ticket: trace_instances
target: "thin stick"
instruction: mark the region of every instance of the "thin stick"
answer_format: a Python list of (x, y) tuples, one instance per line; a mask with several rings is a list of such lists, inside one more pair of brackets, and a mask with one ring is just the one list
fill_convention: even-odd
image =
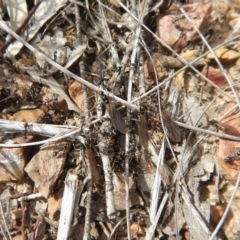
[[(125, 159), (125, 181), (126, 201), (126, 215), (127, 227), (128, 239), (131, 239), (130, 224), (130, 209), (129, 198), (130, 200), (129, 191), (129, 157), (127, 153), (129, 152), (129, 137), (130, 139), (129, 133), (126, 134), (125, 147), (126, 156)], [(133, 49), (131, 57), (131, 66), (135, 65), (136, 60), (136, 56), (139, 43), (139, 39), (141, 32), (141, 27), (140, 23), (135, 25), (136, 33), (135, 38), (133, 41)], [(130, 104), (132, 97), (132, 80), (134, 72), (134, 68), (132, 66), (129, 73), (128, 88), (127, 99)], [(134, 15), (136, 15), (136, 9), (135, 2), (136, 1), (132, 0), (132, 10)], [(144, 0), (144, 5), (140, 21), (143, 21), (144, 12), (146, 11), (146, 5)]]
[(88, 159), (89, 158), (85, 158), (87, 165), (88, 169), (87, 184), (87, 189), (86, 206), (85, 222), (84, 227), (84, 233), (83, 240), (88, 240), (90, 237), (91, 219), (91, 211), (92, 193), (92, 175), (90, 163)]
[(203, 129), (196, 127), (192, 126), (179, 122), (176, 121), (176, 123), (180, 126), (190, 130), (207, 134), (221, 138), (237, 141), (240, 141), (240, 137), (235, 136), (226, 134), (220, 133), (205, 129)]
[(72, 226), (73, 220), (73, 213), (75, 210), (75, 205), (76, 193), (78, 192), (79, 184), (77, 175), (72, 171), (69, 171), (66, 177), (65, 181), (65, 185), (62, 203), (60, 218), (59, 223), (57, 238), (57, 240), (67, 240), (69, 237), (71, 233), (73, 225)]
[(105, 187), (106, 203), (107, 215), (109, 218), (109, 219), (113, 218), (116, 211), (115, 208), (114, 198), (113, 189), (114, 188), (112, 178), (113, 172), (111, 166), (110, 160), (108, 156), (102, 153), (100, 153), (103, 165), (104, 176), (105, 180)]
[(126, 222), (126, 217), (125, 217), (120, 220), (119, 221), (114, 227), (111, 232), (112, 233), (108, 236), (108, 240), (111, 240), (118, 227), (121, 226), (121, 223), (122, 225), (125, 220)]
[[(2, 218), (4, 225), (6, 231), (7, 231), (9, 239), (12, 240), (11, 234), (10, 234), (7, 223), (5, 217), (2, 205), (2, 200), (0, 200), (0, 209), (2, 217)], [(3, 235), (5, 233), (3, 230)]]
[(157, 210), (158, 206), (159, 198), (159, 193), (162, 180), (160, 175), (159, 172), (159, 168), (162, 163), (163, 165), (163, 160), (165, 153), (165, 146), (166, 148), (165, 140), (163, 140), (160, 152), (158, 157), (156, 166), (157, 166), (154, 180), (153, 185), (151, 189), (151, 203), (149, 211), (149, 221), (148, 226), (149, 224), (146, 234), (146, 239), (148, 240), (152, 239), (153, 233), (155, 232), (155, 228), (153, 224), (156, 217)]
[[(80, 22), (81, 24), (81, 17), (79, 9), (79, 7), (76, 3), (74, 6), (75, 10), (75, 17), (76, 29), (78, 44), (81, 45), (82, 45), (82, 36)], [(86, 119), (86, 121), (89, 121), (89, 109), (88, 98), (87, 89), (85, 85), (82, 85), (83, 95), (84, 103), (83, 101), (84, 107), (84, 111)], [(84, 66), (85, 60), (85, 54), (84, 54), (80, 56), (79, 66), (80, 76), (84, 79), (86, 78), (85, 69), (85, 64)]]

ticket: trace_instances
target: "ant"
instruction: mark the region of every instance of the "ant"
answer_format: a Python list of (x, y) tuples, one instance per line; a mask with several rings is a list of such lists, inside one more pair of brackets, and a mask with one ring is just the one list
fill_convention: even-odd
[(240, 150), (237, 151), (237, 152), (232, 155), (229, 156), (224, 159), (224, 160), (226, 163), (230, 163), (232, 161), (240, 158)]

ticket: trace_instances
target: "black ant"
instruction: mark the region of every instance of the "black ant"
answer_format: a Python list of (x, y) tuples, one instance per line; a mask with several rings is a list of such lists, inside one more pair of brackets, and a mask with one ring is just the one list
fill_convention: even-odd
[(230, 162), (239, 158), (240, 160), (240, 150), (237, 151), (237, 152), (232, 155), (229, 156), (224, 159), (224, 160), (226, 163), (230, 163)]

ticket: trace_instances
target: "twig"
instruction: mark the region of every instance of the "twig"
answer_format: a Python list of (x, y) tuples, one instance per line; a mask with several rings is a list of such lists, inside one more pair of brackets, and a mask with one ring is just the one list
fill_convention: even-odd
[(113, 173), (110, 160), (110, 156), (109, 151), (110, 153), (112, 147), (111, 143), (114, 142), (113, 137), (115, 135), (107, 136), (101, 133), (102, 132), (111, 132), (111, 125), (110, 121), (104, 121), (100, 127), (100, 131), (98, 135), (98, 141), (99, 151), (101, 156), (103, 167), (105, 182), (105, 188), (106, 202), (107, 214), (108, 218), (115, 218), (115, 207), (114, 196), (113, 189), (114, 191), (113, 178)]
[(240, 137), (235, 136), (231, 135), (225, 134), (220, 133), (205, 129), (203, 129), (196, 127), (192, 126), (179, 122), (176, 121), (178, 125), (185, 128), (193, 131), (200, 132), (206, 134), (207, 134), (221, 138), (237, 141), (240, 141)]
[(92, 175), (90, 163), (88, 158), (85, 158), (87, 165), (88, 170), (87, 183), (87, 189), (86, 206), (85, 222), (84, 227), (84, 233), (83, 240), (88, 240), (90, 237), (91, 218), (91, 211), (92, 193)]
[(108, 240), (111, 240), (118, 227), (122, 225), (125, 220), (126, 222), (126, 217), (125, 217), (120, 220), (118, 222), (114, 227), (111, 232), (112, 233), (108, 236)]
[(52, 220), (48, 218), (43, 216), (39, 216), (31, 214), (30, 217), (35, 220), (37, 219), (38, 220), (43, 220), (48, 224), (53, 227), (56, 228), (58, 227), (58, 222)]
[(43, 195), (40, 193), (35, 193), (37, 194), (32, 194), (25, 196), (23, 196), (17, 199), (19, 201), (28, 201), (35, 200), (41, 198), (43, 198)]
[[(127, 229), (128, 239), (131, 239), (130, 224), (130, 210), (129, 197), (130, 199), (129, 192), (129, 141), (130, 137), (129, 132), (127, 132), (125, 140), (125, 150), (126, 154), (125, 161), (125, 182), (126, 202), (126, 213)], [(132, 97), (132, 81), (134, 72), (134, 68), (136, 60), (137, 51), (139, 48), (139, 39), (141, 32), (141, 25), (136, 23), (134, 29), (136, 30), (135, 39), (134, 37), (133, 44), (133, 49), (131, 57), (131, 66), (129, 74), (128, 85), (127, 100), (130, 104)], [(136, 15), (136, 10), (135, 1), (133, 0), (131, 1), (132, 5), (132, 9), (133, 15)], [(144, 1), (144, 6), (141, 15), (141, 17), (140, 21), (143, 21), (143, 17), (146, 10), (146, 5)]]
[[(77, 43), (81, 45), (83, 44), (82, 37), (81, 29), (80, 25), (81, 21), (81, 17), (78, 5), (76, 3), (75, 5), (75, 19), (76, 27), (77, 39)], [(84, 110), (86, 121), (89, 121), (89, 109), (88, 98), (87, 89), (85, 85), (82, 85), (83, 94), (84, 102)], [(86, 78), (85, 69), (85, 62), (86, 58), (84, 54), (82, 55), (81, 55), (79, 63), (80, 76), (84, 79)]]
[[(10, 240), (12, 240), (11, 234), (10, 234), (6, 220), (3, 209), (2, 204), (2, 200), (0, 200), (0, 207), (1, 215), (3, 220), (4, 226)], [(2, 233), (5, 234), (5, 232), (3, 229)], [(3, 227), (1, 223), (2, 229)], [(7, 237), (6, 238), (7, 240)]]
[(145, 81), (144, 81), (145, 79), (143, 69), (144, 60), (142, 51), (140, 51), (139, 56), (139, 61), (140, 65), (139, 70), (139, 75), (138, 86), (140, 95), (144, 94), (146, 92), (145, 89)]
[(107, 230), (107, 228), (104, 224), (104, 223), (100, 221), (99, 224), (105, 234), (108, 239), (110, 235), (108, 228)]
[[(81, 128), (75, 128), (68, 130), (69, 126), (67, 126), (65, 130), (61, 131), (61, 126), (56, 126), (55, 124), (55, 127), (47, 124), (42, 125), (33, 123), (28, 125), (29, 129), (29, 133), (36, 133), (40, 135), (48, 136), (52, 133), (53, 137), (49, 139), (41, 141), (31, 143), (15, 144), (10, 144), (8, 143), (4, 144), (0, 144), (0, 147), (10, 147), (8, 148), (17, 147), (24, 147), (38, 145), (50, 142), (51, 141), (56, 141), (73, 135), (81, 131)], [(7, 120), (2, 120), (1, 118), (0, 122), (0, 126), (4, 126), (6, 128), (2, 129), (5, 131), (9, 129), (10, 133), (11, 131), (12, 133), (14, 128), (15, 132), (22, 132), (24, 129), (24, 122), (13, 121)], [(76, 136), (76, 138), (84, 144), (85, 140), (86, 139), (80, 136)], [(49, 129), (49, 133), (47, 133), (47, 129)], [(41, 133), (42, 129), (43, 130), (45, 131)]]
[(1, 234), (3, 235), (4, 239), (4, 240), (8, 240), (8, 238), (6, 234), (2, 224), (0, 223)]
[(94, 185), (97, 186), (99, 183), (100, 177), (100, 173), (98, 169), (97, 162), (95, 158), (95, 156), (93, 150), (90, 148), (86, 148), (86, 153), (89, 164), (90, 169)]
[(155, 229), (156, 226), (153, 225), (154, 221), (155, 220), (157, 211), (159, 199), (159, 193), (162, 180), (160, 175), (159, 174), (159, 168), (161, 164), (164, 164), (163, 161), (165, 153), (166, 143), (165, 145), (165, 140), (163, 140), (161, 148), (157, 161), (158, 161), (156, 165), (157, 166), (154, 180), (153, 185), (151, 189), (151, 203), (149, 211), (149, 225), (146, 234), (146, 239), (148, 240), (152, 239)]
[(22, 223), (20, 228), (21, 230), (22, 240), (25, 240), (26, 238), (25, 226), (26, 224), (26, 215), (27, 209), (25, 206), (22, 213)]
[(157, 212), (154, 220), (148, 231), (149, 235), (149, 238), (147, 239), (153, 239), (157, 225), (159, 221), (161, 215), (167, 202), (169, 195), (166, 191), (165, 193), (162, 200)]
[(109, 157), (106, 155), (102, 153), (100, 153), (101, 155), (103, 166), (104, 175), (105, 179), (105, 188), (107, 212), (107, 216), (110, 218), (112, 218), (114, 213), (115, 213), (115, 207), (113, 190), (112, 173), (113, 175), (112, 170)]
[(59, 223), (57, 238), (57, 240), (67, 240), (71, 233), (72, 229), (74, 210), (75, 212), (75, 201), (77, 197), (77, 194), (79, 186), (78, 178), (76, 174), (71, 170), (70, 170), (67, 175), (65, 181), (65, 185), (62, 203), (60, 218)]
[(38, 219), (34, 225), (30, 235), (31, 236), (30, 239), (33, 240), (35, 239), (35, 233), (42, 220), (40, 220)]

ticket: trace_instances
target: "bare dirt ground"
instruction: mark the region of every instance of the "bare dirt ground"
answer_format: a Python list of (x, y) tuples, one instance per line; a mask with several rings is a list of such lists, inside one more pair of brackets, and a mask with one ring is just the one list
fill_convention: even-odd
[(1, 134), (0, 153), (0, 233), (1, 239), (169, 239), (201, 240), (210, 239), (240, 239), (240, 194), (239, 190), (240, 150), (239, 80), (240, 72), (240, 1), (133, 1), (118, 0), (102, 1), (47, 1), (14, 3), (7, 1), (1, 2), (0, 39), (0, 106), (1, 110), (0, 123)]

